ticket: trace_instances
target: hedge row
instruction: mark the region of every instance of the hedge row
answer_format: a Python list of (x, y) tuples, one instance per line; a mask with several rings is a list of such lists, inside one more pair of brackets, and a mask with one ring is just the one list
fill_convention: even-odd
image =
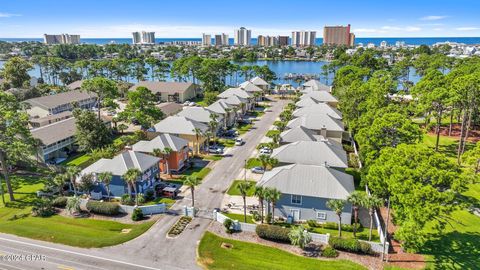
[(288, 235), (290, 231), (290, 229), (277, 226), (262, 224), (264, 225), (257, 225), (256, 230), (256, 234), (261, 238), (278, 242), (290, 243), (291, 241)]
[(338, 250), (341, 250), (354, 253), (365, 254), (373, 254), (373, 252), (370, 244), (365, 242), (361, 242), (356, 239), (347, 239), (336, 237), (330, 237), (329, 240), (329, 245), (334, 248)]
[(89, 211), (97, 214), (108, 215), (115, 215), (119, 214), (120, 210), (120, 206), (116, 203), (110, 202), (103, 202), (95, 201), (89, 200), (91, 201), (88, 201), (86, 206)]

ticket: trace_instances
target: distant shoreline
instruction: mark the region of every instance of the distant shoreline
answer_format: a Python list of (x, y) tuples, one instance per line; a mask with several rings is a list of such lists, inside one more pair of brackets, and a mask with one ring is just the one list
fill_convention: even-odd
[[(405, 42), (405, 45), (432, 45), (439, 42), (447, 42), (445, 41), (463, 43), (469, 45), (475, 45), (480, 44), (480, 37), (387, 37), (357, 37), (355, 41), (356, 44), (361, 43), (365, 44), (372, 43), (379, 46), (382, 41), (386, 41), (390, 45), (395, 45), (396, 41)], [(113, 42), (117, 44), (132, 44), (132, 38), (81, 38), (81, 42), (85, 44), (96, 44), (100, 45), (112, 43)], [(161, 43), (179, 41), (201, 41), (201, 38), (156, 38), (156, 43)], [(42, 42), (44, 38), (0, 38), (0, 41), (13, 42), (35, 41)], [(316, 38), (316, 45), (322, 45), (323, 39), (321, 38)], [(252, 37), (252, 45), (257, 45), (257, 39)], [(229, 39), (231, 45), (233, 45), (233, 38)]]

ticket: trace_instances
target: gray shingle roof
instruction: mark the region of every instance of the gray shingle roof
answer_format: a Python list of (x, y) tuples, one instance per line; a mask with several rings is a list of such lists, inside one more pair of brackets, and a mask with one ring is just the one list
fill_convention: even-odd
[(228, 88), (228, 89), (224, 91), (218, 95), (217, 96), (224, 99), (234, 96), (237, 96), (244, 99), (247, 99), (252, 97), (252, 95), (244, 90), (240, 88)]
[(155, 106), (157, 107), (165, 114), (163, 115), (169, 116), (173, 115), (179, 112), (183, 109), (183, 106), (180, 104), (173, 102), (164, 102), (157, 105)]
[(53, 95), (44, 96), (25, 100), (25, 102), (30, 103), (32, 107), (37, 106), (48, 110), (65, 104), (70, 104), (73, 102), (77, 102), (95, 97), (95, 94), (88, 93), (84, 91), (77, 90), (69, 91)]
[(342, 118), (342, 113), (337, 109), (332, 107), (326, 103), (320, 103), (309, 106), (300, 108), (294, 111), (293, 114), (294, 117), (299, 117), (310, 114), (327, 114), (333, 117), (333, 118), (341, 120)]
[(171, 94), (178, 93), (183, 93), (187, 91), (193, 84), (192, 82), (168, 82), (148, 81), (141, 81), (128, 89), (131, 91), (135, 90), (137, 87), (142, 86), (147, 88), (153, 93), (167, 93)]
[(220, 114), (225, 114), (228, 112), (225, 110), (229, 109), (232, 109), (233, 107), (233, 106), (226, 103), (225, 102), (224, 100), (217, 100), (217, 101), (207, 107), (206, 108), (211, 111)]
[(154, 157), (154, 156), (133, 151), (125, 151), (111, 159), (101, 159), (86, 168), (82, 170), (81, 174), (95, 173), (108, 172), (112, 172), (113, 175), (117, 175), (121, 176), (130, 169), (134, 168), (138, 169), (143, 172), (155, 165), (160, 161), (160, 158)]
[(306, 89), (308, 89), (316, 91), (331, 91), (331, 87), (324, 84), (317, 80), (315, 80), (311, 79), (302, 85), (306, 87)]
[(38, 139), (45, 145), (49, 145), (67, 138), (74, 136), (76, 131), (75, 118), (72, 117), (70, 118), (53, 123), (52, 124), (37, 128), (32, 130), (31, 133), (34, 138)]
[(194, 120), (181, 116), (169, 116), (161, 121), (154, 125), (155, 131), (161, 133), (176, 134), (195, 135), (194, 129), (197, 128), (204, 132), (208, 130), (208, 126), (204, 124)]
[(317, 141), (324, 138), (322, 136), (318, 135), (313, 131), (302, 126), (299, 126), (294, 128), (283, 131), (280, 135), (281, 141), (287, 143), (289, 143), (299, 141)]
[(343, 122), (339, 120), (332, 117), (326, 114), (308, 114), (310, 115), (305, 115), (295, 119), (291, 120), (287, 125), (288, 128), (294, 128), (300, 126), (302, 126), (312, 130), (321, 130), (324, 126), (327, 131), (344, 131), (344, 127)]
[(251, 81), (254, 85), (261, 86), (269, 86), (269, 83), (267, 82), (263, 79), (257, 76), (255, 77), (251, 79), (250, 78), (250, 83)]
[(263, 90), (256, 85), (249, 81), (245, 81), (239, 85), (241, 89), (245, 90), (247, 92), (263, 92)]
[(237, 106), (238, 106), (243, 103), (245, 103), (244, 104), (248, 102), (247, 100), (242, 98), (235, 95), (229, 97), (225, 99), (224, 98), (224, 102), (230, 105)]
[(160, 149), (162, 150), (168, 147), (169, 148), (177, 152), (188, 146), (188, 141), (179, 137), (168, 134), (162, 134), (149, 141), (142, 140), (132, 145), (132, 150), (135, 151), (149, 153), (153, 153), (154, 149)]
[(283, 193), (331, 199), (341, 199), (345, 200), (354, 190), (353, 176), (328, 167), (322, 166), (295, 164), (274, 168), (273, 170), (265, 172), (261, 179), (256, 185), (276, 188)]
[(307, 97), (300, 100), (295, 104), (297, 106), (295, 107), (300, 107), (300, 108), (312, 106), (317, 104), (320, 102), (318, 102), (312, 98), (308, 97)]
[[(201, 107), (184, 107), (182, 111), (181, 111), (176, 115), (181, 116), (182, 116), (196, 121), (207, 124), (211, 121), (210, 114), (211, 116), (212, 112), (205, 108)], [(222, 116), (219, 116), (219, 118), (222, 118)], [(218, 119), (219, 122), (221, 120), (219, 119)]]
[(300, 99), (302, 100), (307, 98), (311, 98), (318, 102), (338, 102), (338, 100), (330, 93), (326, 91), (310, 91), (302, 95)]
[(83, 83), (83, 80), (78, 80), (76, 81), (75, 81), (67, 85), (66, 87), (71, 90), (75, 90), (80, 89)]
[(279, 162), (284, 163), (312, 165), (323, 165), (327, 164), (332, 167), (339, 168), (347, 168), (348, 166), (347, 155), (341, 145), (331, 143), (327, 140), (322, 140), (320, 141), (297, 141), (280, 147), (273, 150), (271, 156), (278, 159)]

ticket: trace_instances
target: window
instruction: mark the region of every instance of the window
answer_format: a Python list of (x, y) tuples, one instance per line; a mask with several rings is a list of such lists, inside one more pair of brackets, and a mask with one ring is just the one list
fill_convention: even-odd
[(294, 204), (301, 205), (302, 203), (302, 196), (298, 195), (291, 195), (291, 203)]
[(317, 219), (324, 220), (326, 220), (327, 215), (326, 212), (317, 212)]

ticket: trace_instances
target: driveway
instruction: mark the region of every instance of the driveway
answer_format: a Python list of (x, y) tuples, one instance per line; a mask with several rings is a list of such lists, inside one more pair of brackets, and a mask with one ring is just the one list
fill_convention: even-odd
[[(196, 263), (196, 249), (198, 242), (211, 220), (204, 218), (195, 218), (183, 233), (177, 239), (167, 239), (166, 234), (169, 228), (180, 218), (173, 214), (164, 216), (145, 233), (132, 241), (116, 246), (98, 249), (84, 249), (22, 238), (10, 235), (0, 234), (0, 256), (6, 254), (45, 254), (48, 260), (39, 262), (6, 262), (0, 261), (0, 269), (199, 269)], [(287, 100), (280, 100), (271, 103), (272, 107), (260, 120), (255, 122), (252, 130), (242, 136), (246, 143), (242, 146), (236, 146), (229, 151), (228, 155), (213, 165), (211, 173), (205, 178), (200, 186), (196, 188), (195, 197), (195, 206), (201, 209), (210, 210), (221, 206), (224, 194), (232, 182), (243, 170), (245, 161), (250, 157), (257, 146), (287, 103)], [(184, 198), (172, 207), (171, 212), (181, 213), (184, 207), (191, 205), (191, 194), (187, 191)]]

